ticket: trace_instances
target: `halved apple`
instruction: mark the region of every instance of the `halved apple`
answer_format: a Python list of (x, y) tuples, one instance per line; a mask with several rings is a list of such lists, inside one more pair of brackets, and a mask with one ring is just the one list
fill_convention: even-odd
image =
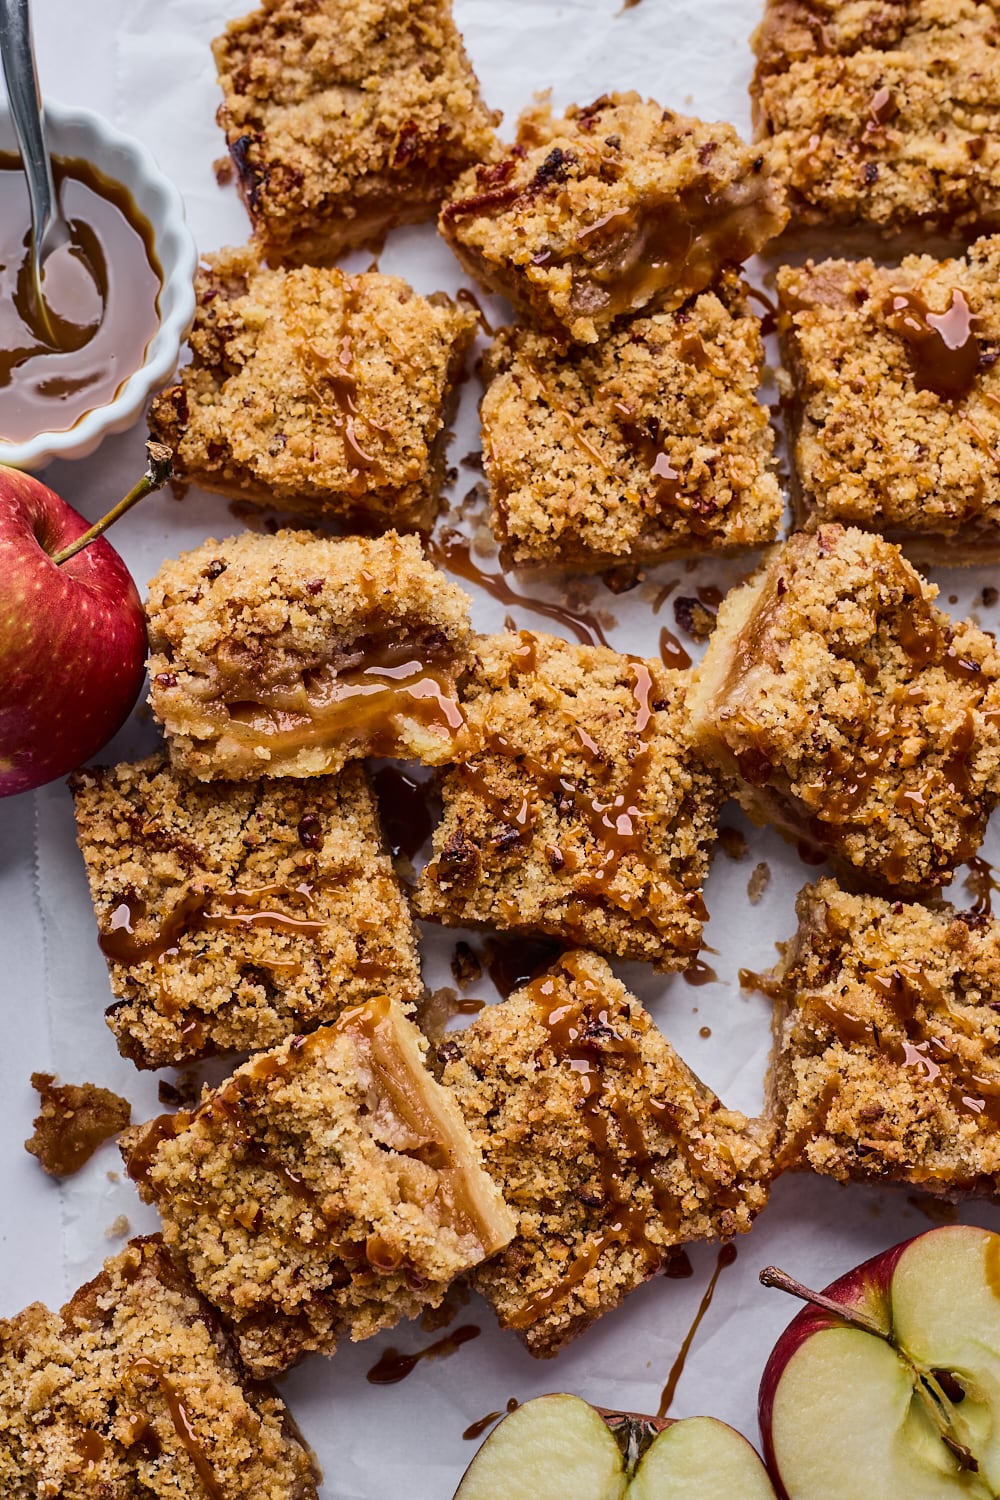
[(801, 1311), (782, 1335), (765, 1368), (760, 1391), (760, 1422), (765, 1455), (785, 1500), (993, 1500), (1000, 1495), (1000, 1236), (975, 1226), (955, 1225), (933, 1229), (866, 1262), (827, 1288), (821, 1298), (844, 1309), (814, 1304)]
[(756, 1451), (738, 1432), (713, 1418), (700, 1417), (671, 1421), (600, 1410), (571, 1394), (553, 1394), (530, 1400), (505, 1418), (484, 1442), (462, 1480), (454, 1500), (602, 1500), (750, 1500), (775, 1500), (774, 1491)]

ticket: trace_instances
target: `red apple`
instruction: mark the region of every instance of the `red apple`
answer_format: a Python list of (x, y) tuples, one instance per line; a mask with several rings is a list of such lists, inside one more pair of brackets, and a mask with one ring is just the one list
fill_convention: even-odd
[(1000, 1236), (976, 1227), (956, 1224), (935, 1229), (885, 1251), (833, 1283), (821, 1296), (834, 1306), (811, 1305), (798, 1314), (778, 1341), (763, 1374), (759, 1411), (765, 1456), (784, 1500), (993, 1500), (1000, 1492)]
[(715, 1418), (699, 1417), (675, 1421), (604, 1411), (570, 1394), (554, 1394), (530, 1400), (505, 1418), (482, 1444), (464, 1477), (453, 1500), (775, 1500), (774, 1491), (756, 1452), (740, 1434)]
[(142, 687), (147, 637), (142, 606), (130, 573), (111, 545), (101, 536), (58, 566), (52, 558), (91, 528), (89, 523), (52, 491), (26, 474), (0, 467), (0, 796), (28, 790), (69, 772), (102, 747), (126, 719)]

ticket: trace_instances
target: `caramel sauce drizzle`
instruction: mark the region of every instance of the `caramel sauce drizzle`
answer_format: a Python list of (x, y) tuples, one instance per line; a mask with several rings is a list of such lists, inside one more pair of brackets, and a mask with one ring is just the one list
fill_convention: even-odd
[(941, 1005), (942, 999), (916, 967), (901, 963), (888, 972), (869, 971), (863, 981), (873, 991), (903, 1031), (905, 1041), (888, 1035), (878, 1022), (859, 1015), (823, 996), (804, 996), (799, 1003), (805, 1011), (827, 1026), (846, 1047), (859, 1042), (876, 1050), (897, 1066), (913, 1069), (929, 1084), (939, 1084), (945, 1091), (953, 1107), (962, 1113), (1000, 1125), (1000, 1078), (989, 1077), (977, 1071), (945, 1039), (928, 1032), (915, 1016), (917, 1002)]
[[(226, 891), (192, 887), (162, 919), (152, 937), (143, 941), (136, 936), (135, 925), (145, 917), (145, 905), (136, 895), (126, 895), (112, 913), (109, 930), (99, 935), (99, 946), (107, 959), (127, 967), (158, 960), (176, 949), (182, 937), (193, 932), (212, 930), (244, 931), (262, 928), (286, 935), (315, 939), (325, 930), (326, 922), (260, 906), (262, 902), (293, 897), (296, 893), (309, 899), (312, 889), (303, 884), (293, 888), (276, 882), (255, 888), (242, 888)], [(224, 907), (222, 912), (209, 910), (213, 905)]]
[[(581, 1114), (598, 1162), (605, 1217), (604, 1225), (559, 1279), (505, 1319), (505, 1325), (519, 1330), (533, 1324), (581, 1283), (607, 1250), (619, 1244), (633, 1247), (645, 1258), (651, 1270), (667, 1258), (668, 1248), (651, 1240), (647, 1230), (654, 1219), (675, 1234), (681, 1230), (681, 1217), (675, 1197), (657, 1181), (653, 1171), (656, 1164), (641, 1117), (630, 1109), (605, 1065), (612, 1056), (620, 1059), (638, 1085), (645, 1084), (645, 1073), (638, 1041), (617, 1029), (597, 986), (582, 972), (572, 955), (562, 959), (563, 974), (550, 973), (527, 986), (555, 1055), (578, 1076), (581, 1092)], [(648, 1099), (648, 1110), (672, 1135), (696, 1181), (704, 1181), (693, 1152), (671, 1125), (669, 1107), (661, 1101)], [(625, 1171), (635, 1174), (650, 1191), (653, 1205), (647, 1210), (632, 1201), (634, 1190), (620, 1163), (623, 1148)], [(582, 989), (581, 998), (567, 998), (566, 975)], [(621, 1149), (611, 1143), (612, 1121), (621, 1140)]]
[(159, 1362), (145, 1356), (141, 1356), (130, 1364), (130, 1373), (145, 1375), (154, 1380), (159, 1386), (165, 1401), (177, 1436), (189, 1457), (201, 1484), (209, 1500), (227, 1500), (224, 1492), (198, 1438), (190, 1415), (181, 1396)]
[[(532, 784), (514, 799), (495, 793), (481, 764), (473, 759), (457, 768), (461, 778), (474, 787), (477, 795), (506, 826), (527, 837), (535, 823), (532, 791), (557, 799), (562, 809), (572, 810), (596, 844), (596, 862), (574, 850), (553, 850), (563, 861), (563, 867), (573, 879), (573, 893), (579, 897), (606, 902), (650, 922), (658, 930), (671, 930), (670, 912), (664, 917), (664, 905), (672, 910), (678, 897), (698, 918), (706, 914), (700, 892), (687, 890), (670, 875), (656, 877), (640, 898), (615, 891), (612, 884), (625, 856), (644, 852), (646, 815), (641, 805), (648, 781), (650, 753), (645, 745), (632, 757), (624, 787), (604, 802), (598, 793), (587, 791), (556, 762), (550, 765), (538, 761), (498, 732), (486, 730), (483, 749), (516, 762)], [(654, 713), (650, 698), (654, 682), (649, 668), (641, 659), (630, 663), (634, 675), (633, 694), (636, 704), (635, 731), (641, 741), (647, 740)], [(596, 759), (585, 738), (580, 741), (585, 751)]]
[(553, 621), (569, 630), (580, 644), (610, 646), (605, 631), (594, 613), (515, 591), (502, 571), (493, 571), (483, 567), (473, 556), (471, 540), (452, 528), (445, 527), (437, 534), (425, 538), (425, 552), (434, 563), (481, 587), (492, 597), (502, 604), (515, 606), (522, 605), (533, 613)]
[(718, 1282), (723, 1270), (734, 1263), (738, 1257), (735, 1244), (726, 1243), (718, 1251), (717, 1263), (690, 1327), (681, 1345), (662, 1391), (660, 1401), (656, 1415), (658, 1419), (663, 1419), (669, 1410), (673, 1400), (696, 1334), (713, 1300)]
[(369, 1383), (379, 1385), (389, 1385), (398, 1383), (407, 1377), (421, 1361), (453, 1354), (464, 1344), (480, 1336), (481, 1328), (472, 1324), (462, 1326), (421, 1350), (407, 1354), (392, 1347), (387, 1348), (367, 1373), (366, 1378)]
[(904, 341), (917, 390), (929, 390), (945, 401), (954, 402), (969, 394), (973, 388), (980, 368), (981, 345), (974, 329), (978, 321), (961, 289), (952, 289), (946, 310), (934, 313), (918, 290), (892, 290), (883, 305), (887, 326)]
[[(919, 684), (913, 684), (893, 697), (891, 723), (869, 731), (858, 745), (845, 750), (831, 749), (817, 779), (804, 788), (817, 801), (818, 810), (812, 831), (823, 842), (822, 824), (849, 822), (868, 797), (885, 764), (887, 750), (904, 732), (906, 711), (918, 709), (927, 700)], [(990, 683), (984, 680), (980, 664), (959, 654), (948, 631), (941, 628), (930, 609), (919, 598), (902, 605), (896, 633), (905, 655), (915, 666), (926, 669), (938, 668), (955, 681), (968, 685), (976, 695), (972, 706), (977, 706)], [(964, 796), (970, 789), (968, 759), (976, 738), (976, 726), (971, 709), (967, 707), (962, 721), (951, 737), (943, 765), (930, 773), (948, 785), (957, 796)], [(904, 788), (896, 797), (896, 808), (923, 826), (930, 780), (921, 788)], [(888, 876), (893, 879), (891, 857), (886, 866)]]
[(302, 366), (309, 390), (320, 406), (324, 408), (324, 394), (332, 397), (336, 409), (335, 413), (326, 408), (342, 432), (346, 459), (352, 467), (350, 493), (362, 494), (371, 482), (377, 485), (384, 482), (379, 473), (372, 481), (369, 477), (379, 467), (376, 458), (366, 450), (358, 433), (359, 421), (373, 433), (385, 434), (388, 430), (360, 410), (358, 403), (358, 386), (354, 368), (353, 340), (348, 328), (352, 315), (357, 312), (358, 289), (354, 279), (345, 277), (343, 285), (343, 310), (336, 362), (330, 361), (307, 335), (293, 308), (288, 291), (285, 299), (284, 318), (290, 330), (297, 337)]

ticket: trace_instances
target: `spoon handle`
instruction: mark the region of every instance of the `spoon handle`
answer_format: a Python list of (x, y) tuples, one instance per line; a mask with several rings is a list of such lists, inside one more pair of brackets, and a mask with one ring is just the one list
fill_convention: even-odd
[(28, 185), (34, 236), (34, 249), (37, 259), (42, 258), (43, 241), (53, 219), (61, 218), (49, 156), (45, 144), (42, 122), (42, 105), (34, 58), (29, 0), (0, 0), (0, 54), (14, 125)]

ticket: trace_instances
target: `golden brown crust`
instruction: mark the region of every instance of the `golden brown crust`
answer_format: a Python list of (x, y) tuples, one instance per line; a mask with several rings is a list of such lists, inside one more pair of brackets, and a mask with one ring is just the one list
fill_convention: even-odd
[(826, 261), (778, 271), (779, 334), (791, 384), (786, 400), (800, 502), (800, 520), (835, 520), (880, 532), (909, 546), (916, 539), (936, 562), (983, 560), (1000, 550), (1000, 502), (995, 455), (1000, 444), (1000, 311), (995, 294), (1000, 274), (1000, 237), (978, 241), (965, 260), (936, 261), (926, 256), (909, 256), (899, 268), (883, 269), (871, 262)]
[(454, 1090), (486, 1164), (518, 1216), (518, 1234), (507, 1249), (474, 1272), (474, 1282), (495, 1308), (502, 1323), (518, 1330), (533, 1355), (548, 1357), (658, 1270), (674, 1245), (745, 1232), (767, 1200), (768, 1134), (728, 1109), (694, 1076), (656, 1029), (647, 1013), (595, 955), (579, 951), (564, 955), (550, 973), (480, 1013), (467, 1029), (449, 1036), (441, 1049), (444, 1082)]
[(777, 538), (783, 503), (773, 468), (773, 436), (766, 411), (756, 399), (764, 357), (759, 321), (750, 311), (736, 274), (727, 273), (713, 292), (705, 292), (676, 312), (636, 318), (611, 332), (601, 344), (564, 347), (553, 338), (522, 328), (503, 329), (485, 359), (489, 383), (482, 404), (483, 449), (490, 492), (493, 529), (507, 565), (599, 569), (623, 562), (647, 563), (689, 554), (761, 545)]
[(781, 230), (788, 219), (782, 193), (767, 170), (765, 150), (747, 147), (729, 124), (709, 124), (672, 113), (634, 93), (604, 95), (587, 107), (572, 106), (558, 119), (545, 101), (529, 107), (520, 116), (516, 143), (499, 159), (470, 170), (456, 183), (442, 209), (438, 226), (464, 266), (488, 289), (507, 296), (539, 329), (593, 344), (618, 315), (658, 306), (674, 307), (715, 281), (723, 266), (739, 264)]
[(994, 1001), (1000, 982), (1000, 930), (994, 920), (943, 904), (935, 909), (844, 893), (829, 879), (801, 891), (797, 903), (799, 926), (767, 988), (775, 997), (775, 1048), (768, 1088), (779, 1136), (776, 1154), (781, 1167), (806, 1168), (843, 1180), (902, 1181), (921, 1190), (956, 1197), (970, 1193), (996, 1195), (1000, 1178), (1000, 1070), (996, 1062), (1000, 1023)]
[(443, 778), (444, 816), (435, 833), (432, 859), (420, 875), (413, 901), (418, 915), (455, 925), (483, 925), (550, 936), (623, 956), (646, 959), (663, 969), (683, 968), (697, 951), (705, 913), (699, 892), (708, 867), (719, 797), (716, 780), (690, 748), (683, 714), (684, 677), (657, 662), (625, 657), (607, 648), (575, 646), (553, 637), (522, 632), (481, 638), (461, 694), (471, 748)]
[(248, 1367), (259, 1376), (281, 1371), (311, 1351), (332, 1353), (343, 1331), (358, 1341), (440, 1302), (452, 1281), (510, 1239), (514, 1226), (451, 1097), (428, 1073), (422, 1061), (423, 1038), (393, 1002), (379, 1000), (345, 1013), (336, 1024), (257, 1056), (190, 1113), (164, 1117), (126, 1133), (122, 1153), (145, 1201), (155, 1202), (163, 1218), (165, 1242), (181, 1257), (202, 1294), (223, 1312)]
[(705, 755), (741, 778), (739, 795), (750, 814), (817, 848), (857, 885), (901, 893), (933, 890), (976, 851), (1000, 791), (1000, 659), (993, 638), (968, 622), (953, 622), (932, 604), (936, 593), (883, 538), (829, 523), (810, 535), (798, 533), (772, 552), (753, 581), (728, 595), (688, 700), (695, 740)]
[(283, 1404), (271, 1388), (250, 1382), (211, 1308), (198, 1295), (157, 1238), (134, 1240), (56, 1315), (38, 1303), (0, 1324), (0, 1490), (8, 1500), (36, 1500), (42, 1496), (87, 1500), (106, 1495), (119, 1500), (145, 1500), (154, 1495), (199, 1500), (316, 1500), (318, 1474)]
[(161, 754), (139, 764), (83, 770), (72, 778), (78, 830), (115, 1003), (107, 1018), (121, 1051), (143, 1068), (157, 1068), (224, 1051), (256, 1051), (335, 1019), (344, 1009), (382, 993), (411, 1008), (422, 993), (418, 956), (410, 913), (383, 843), (375, 798), (361, 765), (348, 765), (335, 777), (204, 784), (175, 771)]
[(866, 226), (878, 233), (933, 229), (962, 240), (1000, 228), (1000, 35), (994, 6), (970, 0), (874, 0), (767, 0), (764, 22), (754, 38), (758, 64), (752, 87), (756, 136), (772, 150), (774, 170), (787, 187), (793, 227), (804, 225)]
[(238, 499), (302, 515), (404, 530), (428, 528), (436, 515), (443, 476), (446, 417), (465, 354), (474, 337), (476, 315), (440, 294), (419, 298), (403, 279), (368, 272), (349, 276), (337, 269), (267, 270), (253, 247), (222, 251), (203, 260), (196, 277), (197, 306), (190, 342), (193, 357), (174, 385), (154, 398), (149, 418), (152, 435), (172, 449), (177, 476)]
[(273, 263), (323, 264), (349, 248), (373, 244), (389, 227), (432, 217), (449, 183), (472, 162), (488, 158), (495, 148), (493, 127), (501, 118), (485, 109), (448, 0), (267, 0), (260, 9), (231, 22), (212, 46), (224, 98), (219, 114), (258, 242)]
[(467, 595), (424, 559), (415, 536), (326, 540), (307, 532), (282, 531), (271, 537), (247, 532), (221, 542), (210, 539), (182, 557), (165, 562), (150, 584), (147, 606), (150, 646), (151, 706), (167, 733), (172, 765), (198, 778), (256, 779), (263, 775), (312, 776), (337, 772), (348, 760), (371, 754), (420, 759), (435, 764), (450, 758), (462, 718), (455, 702), (455, 681), (465, 662), (470, 634)]

